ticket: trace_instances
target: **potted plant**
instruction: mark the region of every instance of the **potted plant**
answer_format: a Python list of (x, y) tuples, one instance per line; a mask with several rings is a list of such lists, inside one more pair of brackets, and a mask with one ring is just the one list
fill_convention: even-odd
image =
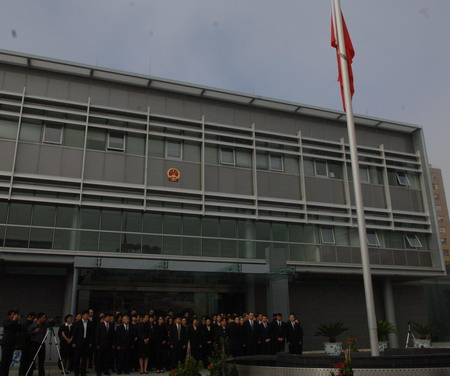
[(322, 336), (328, 338), (329, 341), (324, 343), (325, 352), (327, 355), (336, 356), (340, 355), (342, 351), (342, 342), (336, 342), (336, 337), (348, 330), (348, 328), (344, 326), (343, 322), (336, 322), (329, 324), (321, 324), (317, 329), (315, 336)]
[(377, 331), (379, 343), (379, 351), (384, 353), (384, 349), (388, 347), (389, 339), (389, 334), (393, 334), (397, 333), (395, 326), (393, 324), (386, 320), (379, 320), (377, 323)]
[(428, 323), (426, 324), (422, 324), (414, 322), (412, 323), (411, 324), (411, 329), (418, 334), (419, 338), (418, 339), (414, 339), (414, 347), (419, 348), (427, 348), (431, 347), (431, 337), (432, 325)]

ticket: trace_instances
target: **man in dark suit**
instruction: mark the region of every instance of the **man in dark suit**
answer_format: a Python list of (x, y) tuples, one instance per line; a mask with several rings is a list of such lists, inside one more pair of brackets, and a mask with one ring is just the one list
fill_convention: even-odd
[(233, 317), (233, 322), (229, 323), (228, 328), (229, 346), (231, 355), (234, 357), (243, 356), (244, 334), (244, 327), (240, 323), (239, 317)]
[(257, 354), (258, 345), (259, 339), (259, 331), (260, 327), (258, 322), (255, 319), (254, 313), (250, 312), (247, 320), (244, 324), (244, 331), (246, 350), (246, 355), (253, 355)]
[(16, 336), (20, 329), (20, 316), (16, 310), (9, 310), (7, 315), (7, 319), (3, 320), (3, 327), (4, 329), (2, 343), (2, 359), (0, 365), (0, 376), (8, 376), (10, 366), (13, 356), (16, 343)]
[(272, 352), (272, 332), (271, 328), (272, 324), (269, 322), (269, 318), (267, 315), (263, 315), (262, 318), (262, 323), (260, 329), (261, 354), (266, 355), (270, 355)]
[(74, 376), (85, 376), (86, 374), (87, 359), (91, 350), (93, 346), (94, 336), (93, 325), (89, 318), (88, 311), (83, 311), (81, 320), (74, 323), (73, 326), (73, 335), (72, 346), (74, 350)]
[(279, 352), (283, 352), (285, 348), (286, 334), (286, 325), (282, 320), (282, 316), (281, 312), (276, 314), (276, 319), (272, 324), (273, 347), (273, 354), (275, 354)]
[(287, 330), (286, 331), (286, 339), (289, 346), (289, 354), (297, 354), (301, 355), (303, 346), (303, 330), (298, 320), (296, 319), (295, 314), (291, 313), (289, 317), (289, 320), (286, 325)]
[(184, 362), (186, 355), (187, 345), (188, 341), (187, 328), (182, 325), (180, 316), (177, 316), (174, 323), (169, 330), (169, 335), (170, 353), (171, 367), (174, 368), (176, 367), (179, 361)]
[(131, 352), (132, 350), (134, 338), (133, 337), (132, 329), (130, 326), (130, 320), (129, 316), (125, 315), (122, 318), (122, 324), (116, 327), (116, 338), (117, 360), (117, 374), (119, 375), (123, 373), (128, 374), (130, 373)]
[(19, 376), (25, 376), (31, 363), (32, 358), (31, 357), (30, 345), (31, 345), (30, 339), (30, 335), (28, 332), (29, 327), (32, 325), (36, 316), (36, 313), (30, 312), (25, 320), (22, 324), (21, 335), (21, 346), (22, 352), (21, 356), (19, 372)]
[(97, 324), (95, 328), (95, 368), (97, 376), (101, 376), (102, 372), (106, 375), (110, 375), (109, 368), (111, 361), (113, 342), (114, 327), (110, 324), (111, 314), (105, 314), (100, 320)]

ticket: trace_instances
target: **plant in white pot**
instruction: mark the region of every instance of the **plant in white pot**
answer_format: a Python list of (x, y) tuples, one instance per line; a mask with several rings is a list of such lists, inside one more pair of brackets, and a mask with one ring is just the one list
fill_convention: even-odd
[(315, 336), (322, 336), (328, 338), (329, 342), (324, 342), (325, 354), (333, 356), (339, 356), (342, 352), (342, 342), (337, 342), (336, 337), (348, 330), (348, 328), (344, 326), (343, 322), (335, 322), (330, 324), (321, 324), (317, 329)]
[(411, 329), (415, 332), (416, 332), (419, 338), (414, 339), (414, 347), (419, 348), (427, 348), (431, 347), (431, 337), (432, 325), (428, 323), (426, 324), (422, 324), (414, 322), (412, 323), (411, 324)]
[(388, 347), (389, 339), (389, 334), (393, 334), (397, 333), (395, 326), (393, 324), (386, 320), (379, 320), (377, 323), (377, 332), (378, 336), (379, 344), (378, 344), (380, 352), (384, 352), (384, 349)]

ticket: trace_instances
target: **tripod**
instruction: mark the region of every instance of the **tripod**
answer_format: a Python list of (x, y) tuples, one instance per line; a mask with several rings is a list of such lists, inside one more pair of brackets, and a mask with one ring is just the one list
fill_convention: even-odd
[[(34, 356), (25, 375), (26, 376), (28, 376), (30, 371), (35, 363), (37, 357), (41, 349), (45, 344), (47, 337), (49, 337), (49, 361), (51, 361), (51, 353), (52, 337), (55, 343), (58, 355), (58, 358), (60, 362), (64, 376), (66, 376), (66, 371), (65, 371), (61, 356), (58, 342), (53, 327), (49, 327), (51, 328), (48, 328), (44, 337), (40, 344), (38, 349), (34, 355)], [(51, 336), (48, 335), (50, 334)]]
[(411, 330), (411, 322), (408, 322), (408, 330), (406, 342), (405, 348), (408, 348), (409, 343), (412, 338), (412, 340), (416, 340), (416, 339), (414, 335)]

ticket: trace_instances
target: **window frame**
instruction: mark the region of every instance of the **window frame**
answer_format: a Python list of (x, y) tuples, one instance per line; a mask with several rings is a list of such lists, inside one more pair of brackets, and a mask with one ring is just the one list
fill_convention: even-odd
[[(165, 143), (165, 158), (170, 159), (178, 160), (182, 160), (183, 158), (183, 144), (182, 140), (178, 140), (170, 139), (166, 138)], [(169, 145), (170, 143), (174, 145), (176, 144), (179, 145), (179, 156), (177, 156), (169, 155)]]
[[(50, 124), (44, 123), (44, 127), (43, 138), (43, 143), (50, 144), (61, 145), (63, 141), (63, 125), (61, 124)], [(47, 130), (47, 126), (54, 127), (59, 127), (60, 132), (60, 136), (59, 141), (47, 140), (46, 138)]]
[[(405, 234), (405, 237), (408, 244), (409, 244), (411, 248), (415, 248), (415, 249), (424, 247), (418, 238), (417, 235), (413, 234)], [(413, 244), (415, 240), (416, 244), (416, 245)]]
[[(320, 236), (321, 244), (330, 244), (334, 245), (336, 244), (336, 240), (333, 226), (321, 226), (320, 229)], [(331, 230), (332, 240), (333, 241), (325, 241), (324, 236), (324, 230)]]
[[(368, 166), (359, 166), (360, 180), (361, 183), (371, 183), (370, 179), (370, 175)], [(364, 169), (367, 179), (368, 180), (362, 180), (361, 177), (362, 176), (361, 171), (363, 171)]]
[[(269, 153), (269, 170), (272, 171), (283, 172), (284, 170), (284, 159), (282, 154), (280, 153)], [(280, 169), (276, 168), (273, 167), (272, 162), (272, 157), (279, 157), (280, 159), (281, 168)]]
[[(397, 185), (401, 186), (408, 187), (410, 186), (410, 182), (408, 176), (406, 172), (396, 172), (396, 177)], [(404, 181), (401, 180), (404, 179)]]
[[(327, 161), (320, 160), (314, 159), (314, 175), (316, 176), (325, 177), (329, 177), (328, 174), (328, 165)], [(321, 174), (318, 174), (317, 169), (317, 165), (318, 163), (322, 163), (325, 164), (325, 175)]]
[[(108, 130), (107, 145), (106, 143), (107, 150), (122, 151), (124, 152), (125, 150), (126, 138), (126, 134), (123, 132), (118, 131)], [(122, 147), (113, 146), (110, 144), (112, 136), (113, 135), (121, 135), (122, 137)]]
[[(380, 247), (381, 245), (378, 235), (376, 230), (367, 230), (366, 233), (366, 238), (368, 246), (373, 247)], [(370, 233), (375, 236), (375, 238), (376, 242), (371, 242), (369, 239), (369, 233)]]
[[(219, 160), (221, 165), (235, 166), (236, 164), (236, 159), (235, 150), (234, 148), (226, 147), (220, 147), (220, 156)], [(226, 151), (230, 151), (232, 152), (233, 162), (224, 161), (223, 156), (223, 152)]]

